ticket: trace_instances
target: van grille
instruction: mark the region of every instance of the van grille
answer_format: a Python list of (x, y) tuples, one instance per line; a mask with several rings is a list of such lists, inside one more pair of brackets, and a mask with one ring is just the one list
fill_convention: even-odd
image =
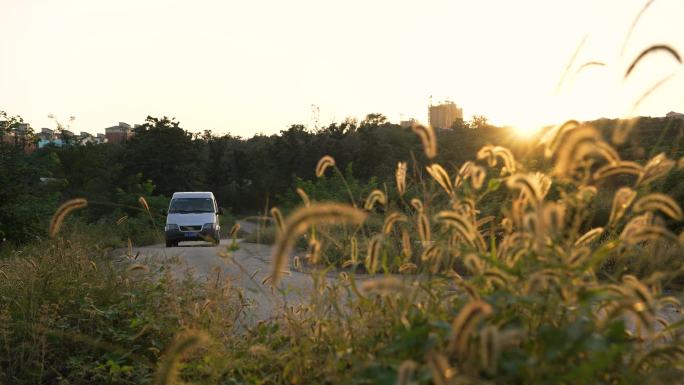
[(202, 228), (201, 224), (197, 226), (180, 226), (180, 230), (183, 231), (200, 231)]

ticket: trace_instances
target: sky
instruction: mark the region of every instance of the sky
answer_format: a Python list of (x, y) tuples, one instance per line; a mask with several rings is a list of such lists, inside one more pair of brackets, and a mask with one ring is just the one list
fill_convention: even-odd
[[(684, 73), (674, 56), (662, 51), (645, 57), (625, 80), (625, 72), (640, 52), (653, 45), (666, 44), (684, 56), (684, 34), (681, 30), (684, 4), (681, 0), (517, 0), (328, 1), (324, 0), (181, 1), (169, 0), (0, 0), (0, 110), (21, 116), (35, 128), (56, 126), (48, 114), (65, 123), (73, 115), (72, 131), (100, 132), (118, 122), (142, 123), (147, 115), (176, 117), (185, 129), (195, 132), (205, 130), (242, 136), (277, 133), (293, 124), (326, 125), (353, 117), (361, 120), (367, 113), (383, 113), (393, 122), (413, 118), (426, 123), (428, 103), (452, 100), (464, 109), (465, 119), (484, 114), (492, 123), (528, 129), (565, 120), (638, 115), (661, 116), (672, 110), (684, 112)], [(632, 33), (629, 27), (648, 3)], [(668, 80), (652, 92), (647, 91), (667, 76)]]

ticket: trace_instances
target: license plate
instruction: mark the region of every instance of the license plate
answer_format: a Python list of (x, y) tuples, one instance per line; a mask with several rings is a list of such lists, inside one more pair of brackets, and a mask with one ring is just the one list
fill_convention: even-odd
[(187, 232), (183, 235), (185, 235), (185, 237), (197, 237), (199, 233), (197, 232)]

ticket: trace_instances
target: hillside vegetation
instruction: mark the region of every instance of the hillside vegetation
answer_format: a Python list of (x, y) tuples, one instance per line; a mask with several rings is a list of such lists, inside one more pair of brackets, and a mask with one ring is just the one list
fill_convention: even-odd
[[(682, 121), (657, 119), (624, 128), (621, 121), (568, 122), (527, 143), (495, 145), (457, 140), (457, 130), (439, 133), (418, 125), (407, 131), (377, 123), (369, 133), (387, 129), (418, 145), (385, 160), (355, 162), (351, 170), (331, 152), (318, 157), (301, 176), (300, 190), (287, 183), (278, 194), (286, 210), (273, 209), (268, 213), (275, 229), (272, 274), (261, 284), (265, 290), (288, 291), (278, 280), (291, 269), (311, 271), (313, 292), (299, 304), (282, 308), (278, 316), (253, 324), (244, 320), (252, 311), (239, 289), (219, 274), (204, 282), (173, 278), (167, 266), (147, 265), (131, 254), (119, 262), (108, 259), (98, 226), (83, 226), (90, 219), (84, 201), (70, 201), (56, 214), (66, 224), (51, 228), (55, 238), (29, 244), (9, 254), (2, 262), (0, 288), (1, 337), (0, 380), (4, 383), (191, 383), (253, 384), (276, 383), (495, 384), (660, 384), (680, 382), (684, 366), (682, 324), (675, 317), (682, 277), (681, 180)], [(661, 134), (639, 136), (639, 127), (661, 127)], [(216, 257), (233, 264), (228, 249)], [(626, 141), (615, 140), (615, 131), (624, 129)], [(349, 141), (364, 130), (340, 136)], [(301, 132), (304, 137), (318, 138), (322, 134)], [(465, 132), (482, 140), (474, 127)], [(378, 173), (363, 175), (363, 166)], [(49, 152), (92, 151), (88, 148)], [(466, 150), (453, 155), (457, 144)], [(204, 139), (190, 139), (199, 146)]]

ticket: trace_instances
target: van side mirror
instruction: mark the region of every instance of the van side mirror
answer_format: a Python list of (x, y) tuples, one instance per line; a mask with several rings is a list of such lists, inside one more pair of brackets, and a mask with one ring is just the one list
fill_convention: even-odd
[(224, 211), (222, 207), (219, 207), (218, 210), (218, 215), (223, 215), (224, 213)]
[(161, 215), (167, 215), (167, 209), (163, 208), (161, 209), (160, 210)]

